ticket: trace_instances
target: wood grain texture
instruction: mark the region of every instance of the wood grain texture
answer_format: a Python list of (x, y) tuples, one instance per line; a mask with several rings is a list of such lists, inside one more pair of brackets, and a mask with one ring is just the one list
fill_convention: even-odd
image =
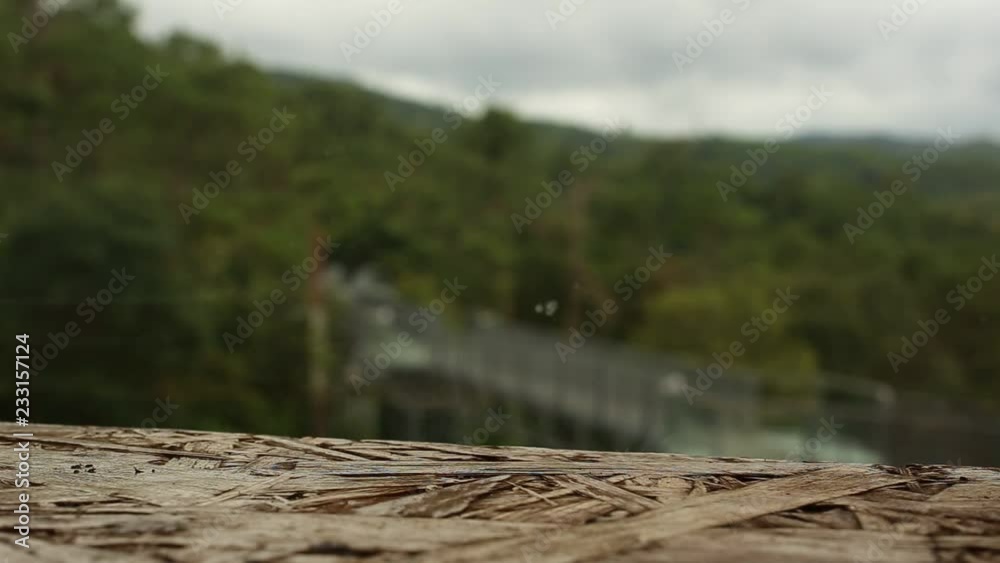
[(1000, 561), (1000, 469), (932, 466), (902, 467), (709, 458), (665, 454), (605, 453), (530, 448), (499, 448), (387, 441), (355, 441), (321, 438), (296, 439), (228, 433), (34, 425), (31, 462), (32, 549), (12, 546), (15, 506), (12, 425), (0, 423), (0, 480), (6, 493), (0, 499), (0, 560), (38, 562), (225, 562), (532, 561), (547, 562), (616, 561), (933, 562)]

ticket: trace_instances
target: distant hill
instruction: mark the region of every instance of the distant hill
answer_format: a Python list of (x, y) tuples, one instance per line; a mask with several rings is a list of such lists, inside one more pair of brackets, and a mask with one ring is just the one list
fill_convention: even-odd
[[(882, 135), (847, 136), (832, 134), (808, 134), (782, 145), (785, 157), (777, 158), (761, 172), (761, 179), (770, 179), (801, 172), (804, 165), (816, 174), (826, 174), (867, 184), (881, 177), (887, 183), (906, 176), (901, 170), (905, 163), (933, 144), (934, 139), (923, 140)], [(920, 184), (926, 194), (945, 195), (998, 192), (996, 179), (1000, 177), (1000, 146), (987, 140), (964, 140), (921, 176)], [(415, 135), (430, 131), (443, 125), (448, 108), (404, 99), (369, 89), (348, 80), (312, 76), (288, 71), (271, 71), (269, 75), (281, 83), (293, 86), (309, 81), (324, 82), (371, 97), (384, 116)], [(707, 166), (739, 165), (748, 158), (746, 150), (762, 146), (763, 140), (722, 138), (715, 136), (683, 140), (633, 136), (619, 140), (609, 146), (607, 155), (613, 157), (645, 155), (659, 147), (690, 143), (697, 148), (691, 154), (704, 161)], [(524, 121), (523, 125), (530, 130), (533, 143), (568, 152), (590, 143), (599, 134), (584, 127), (538, 121)]]
[[(385, 116), (407, 129), (420, 132), (429, 131), (444, 124), (444, 115), (450, 110), (444, 105), (427, 104), (393, 96), (367, 88), (354, 82), (342, 79), (326, 78), (285, 71), (273, 71), (268, 73), (280, 83), (293, 86), (309, 81), (323, 81), (344, 88), (366, 93), (374, 99)], [(534, 141), (542, 144), (559, 146), (570, 149), (589, 144), (599, 133), (585, 127), (530, 120), (522, 122), (531, 132)], [(609, 148), (609, 154), (619, 154), (626, 151), (639, 149), (648, 142), (635, 138), (616, 143)]]

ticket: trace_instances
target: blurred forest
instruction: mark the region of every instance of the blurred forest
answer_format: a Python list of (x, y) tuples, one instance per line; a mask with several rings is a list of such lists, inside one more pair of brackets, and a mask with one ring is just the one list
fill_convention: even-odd
[[(802, 138), (784, 145), (746, 184), (724, 202), (717, 187), (760, 141), (715, 139), (661, 140), (624, 135), (582, 170), (572, 155), (600, 133), (524, 121), (500, 108), (465, 116), (384, 97), (348, 83), (266, 70), (226, 56), (210, 42), (180, 34), (154, 44), (137, 38), (129, 11), (114, 0), (74, 1), (24, 45), (0, 48), (0, 186), (2, 334), (30, 333), (37, 351), (71, 321), (81, 328), (32, 378), (33, 421), (137, 426), (164, 397), (182, 406), (166, 423), (171, 426), (294, 434), (307, 433), (306, 291), (288, 292), (282, 274), (311, 255), (318, 235), (339, 243), (331, 261), (352, 269), (372, 264), (414, 304), (439, 297), (443, 280), (456, 278), (469, 287), (447, 315), (486, 309), (508, 319), (550, 327), (560, 337), (602, 303), (617, 281), (643, 264), (652, 245), (674, 255), (600, 331), (600, 336), (679, 355), (703, 366), (740, 336), (740, 327), (771, 304), (776, 289), (790, 287), (802, 297), (739, 361), (741, 368), (760, 369), (775, 387), (803, 394), (824, 371), (859, 376), (1000, 413), (1000, 280), (989, 283), (896, 374), (886, 357), (940, 308), (950, 309), (945, 297), (1000, 249), (1000, 152), (994, 144), (968, 140), (943, 155), (867, 232), (850, 243), (843, 228), (898, 178), (904, 163), (932, 142), (879, 139)], [(231, 353), (222, 337), (275, 289), (285, 289), (289, 300)], [(390, 191), (385, 177), (438, 126), (449, 135), (410, 177)], [(575, 181), (519, 234), (511, 219), (566, 169)], [(53, 167), (106, 118), (116, 127), (60, 181)], [(186, 218), (182, 209), (233, 159), (243, 168), (205, 208)], [(276, 107), (296, 117), (249, 163), (240, 145), (271, 122)], [(123, 119), (112, 107), (158, 64), (167, 76)], [(100, 312), (80, 307), (123, 269), (136, 278)], [(22, 0), (0, 3), (0, 31), (21, 30), (36, 3)], [(536, 304), (556, 301), (560, 309), (552, 317), (536, 313)], [(334, 392), (350, 395), (350, 383), (337, 377)]]

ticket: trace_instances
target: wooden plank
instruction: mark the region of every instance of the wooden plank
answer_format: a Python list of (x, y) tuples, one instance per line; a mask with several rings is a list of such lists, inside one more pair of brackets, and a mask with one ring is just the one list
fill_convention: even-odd
[(623, 489), (603, 481), (582, 475), (567, 475), (552, 478), (557, 482), (574, 491), (582, 492), (587, 495), (633, 514), (639, 514), (652, 509), (663, 508), (661, 503)]
[[(932, 466), (897, 467), (707, 458), (661, 454), (628, 454), (530, 448), (500, 448), (384, 441), (358, 442), (328, 438), (297, 439), (227, 433), (33, 425), (30, 553), (13, 546), (15, 496), (0, 494), (0, 561), (59, 562), (170, 561), (176, 563), (267, 561), (277, 563), (420, 561), (764, 561), (809, 563), (839, 561), (1000, 561), (1000, 469)], [(16, 427), (0, 423), (0, 442), (9, 442)]]
[[(553, 540), (546, 561), (566, 563), (599, 559), (699, 530), (735, 523), (754, 517), (909, 481), (909, 477), (887, 475), (862, 468), (843, 467), (817, 470), (803, 474), (761, 482), (741, 488), (695, 497), (676, 506), (653, 510), (641, 515), (621, 521), (580, 526), (565, 530)], [(515, 555), (517, 547), (524, 544), (526, 538), (514, 538), (462, 547), (426, 554), (416, 560), (423, 561), (455, 562), (468, 561), (516, 561), (521, 555)]]
[(688, 563), (694, 561), (709, 561), (717, 563), (744, 563), (754, 561), (773, 563), (842, 563), (854, 561), (876, 563), (941, 563), (935, 555), (934, 543), (930, 538), (919, 536), (900, 536), (891, 539), (880, 533), (835, 530), (797, 529), (793, 532), (786, 530), (765, 530), (716, 528), (689, 535), (681, 536), (654, 545), (655, 549), (647, 551), (636, 551), (606, 559), (610, 563)]
[[(91, 514), (81, 522), (80, 515), (65, 514), (46, 519), (44, 526), (47, 534), (72, 540), (73, 545), (97, 549), (117, 549), (123, 546), (169, 546), (180, 561), (200, 560), (197, 553), (207, 551), (254, 554), (259, 546), (267, 546), (271, 552), (285, 554), (324, 551), (370, 555), (374, 553), (404, 553), (428, 550), (469, 541), (480, 541), (547, 529), (546, 525), (447, 519), (378, 517), (354, 515), (225, 511), (211, 510), (159, 510), (138, 514)], [(9, 530), (15, 520), (11, 517), (1, 516), (0, 524)]]
[(461, 513), (475, 500), (504, 485), (510, 476), (502, 475), (485, 479), (481, 479), (387, 501), (367, 506), (358, 510), (358, 514), (390, 516), (421, 516), (441, 518)]

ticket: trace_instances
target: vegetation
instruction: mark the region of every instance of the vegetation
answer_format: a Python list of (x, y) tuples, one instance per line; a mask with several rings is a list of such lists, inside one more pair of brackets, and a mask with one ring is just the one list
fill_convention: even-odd
[[(603, 133), (525, 122), (499, 108), (471, 115), (398, 102), (345, 83), (262, 70), (194, 37), (179, 34), (154, 45), (135, 36), (129, 12), (114, 0), (74, 1), (24, 45), (0, 49), (0, 182), (4, 194), (0, 215), (2, 334), (30, 333), (38, 353), (50, 341), (57, 353), (35, 360), (36, 421), (139, 424), (163, 397), (183, 405), (169, 425), (300, 434), (309, 422), (300, 414), (307, 392), (305, 289), (292, 290), (282, 275), (312, 255), (318, 235), (339, 243), (331, 260), (353, 269), (372, 263), (416, 304), (439, 296), (443, 279), (457, 278), (470, 288), (448, 313), (481, 309), (566, 332), (611, 295), (617, 282), (644, 264), (651, 245), (674, 254), (603, 327), (599, 335), (687, 356), (704, 366), (741, 336), (741, 326), (770, 306), (776, 290), (790, 288), (802, 298), (738, 360), (741, 367), (762, 369), (777, 387), (803, 391), (821, 371), (854, 374), (943, 397), (1000, 407), (1000, 280), (989, 282), (958, 311), (947, 296), (1000, 248), (997, 146), (964, 139), (912, 183), (903, 166), (932, 142), (873, 139), (806, 139), (784, 144), (745, 184), (723, 198), (719, 188), (762, 142), (713, 139), (661, 140), (620, 135), (592, 158), (581, 151)], [(232, 353), (222, 338), (276, 289), (288, 298)], [(896, 372), (887, 358), (943, 307), (950, 320)], [(852, 243), (844, 229), (899, 179), (906, 191)], [(22, 1), (0, 5), (0, 30), (20, 32), (35, 3)], [(558, 196), (546, 201), (544, 184), (571, 179)], [(553, 317), (537, 314), (536, 303), (559, 302)], [(117, 294), (114, 271), (136, 277)], [(434, 146), (417, 166), (410, 154)], [(348, 382), (336, 380), (335, 391), (350, 393)], [(537, 217), (519, 225), (514, 214)], [(448, 138), (434, 141), (436, 127)]]

